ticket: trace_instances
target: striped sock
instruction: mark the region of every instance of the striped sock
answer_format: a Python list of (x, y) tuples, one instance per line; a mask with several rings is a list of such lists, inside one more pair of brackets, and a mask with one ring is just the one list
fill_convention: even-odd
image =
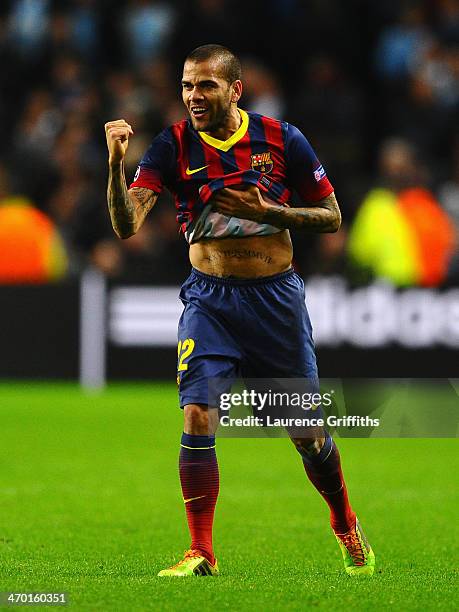
[(193, 435), (182, 433), (181, 450), (179, 460), (179, 470), (183, 497), (186, 509), (187, 519), (192, 541), (190, 548), (198, 550), (213, 564), (215, 563), (212, 544), (212, 531), (214, 512), (219, 490), (219, 474), (215, 448), (215, 436)]
[(309, 479), (322, 496), (327, 503), (330, 509), (330, 522), (334, 532), (342, 534), (348, 532), (355, 524), (355, 514), (350, 505), (342, 471), (339, 452), (331, 436), (328, 433), (324, 444), (320, 452), (316, 455), (309, 455), (301, 453), (305, 470)]

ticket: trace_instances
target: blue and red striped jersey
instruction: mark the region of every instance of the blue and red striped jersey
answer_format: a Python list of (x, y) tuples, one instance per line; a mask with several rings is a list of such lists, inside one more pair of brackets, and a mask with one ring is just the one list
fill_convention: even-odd
[(196, 131), (189, 120), (183, 120), (162, 131), (153, 141), (141, 160), (130, 187), (144, 187), (159, 194), (165, 185), (175, 197), (179, 227), (189, 242), (195, 242), (201, 238), (260, 235), (278, 232), (278, 228), (249, 221), (226, 217), (212, 210), (211, 197), (216, 190), (236, 184), (255, 184), (270, 200), (282, 205), (288, 203), (294, 190), (305, 203), (312, 204), (329, 195), (333, 190), (323, 167), (305, 136), (293, 125), (261, 115), (239, 109), (242, 121), (238, 130), (226, 141), (217, 140), (205, 133)]

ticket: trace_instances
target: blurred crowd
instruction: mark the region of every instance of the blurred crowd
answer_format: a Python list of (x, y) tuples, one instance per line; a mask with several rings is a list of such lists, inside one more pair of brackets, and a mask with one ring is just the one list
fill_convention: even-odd
[(459, 0), (251, 0), (11, 0), (0, 3), (0, 117), (2, 128), (0, 143), (0, 282), (27, 280), (27, 266), (35, 267), (30, 281), (68, 277), (93, 264), (113, 279), (177, 284), (188, 275), (187, 244), (178, 234), (173, 201), (165, 191), (139, 233), (125, 241), (118, 240), (111, 230), (106, 203), (107, 157), (103, 125), (108, 119), (125, 118), (136, 130), (129, 146), (126, 171), (129, 182), (145, 149), (158, 130), (186, 116), (179, 96), (182, 59), (197, 45), (213, 42), (229, 46), (242, 58), (244, 91), (241, 107), (292, 122), (305, 133), (327, 170), (343, 212), (343, 228), (336, 235), (294, 235), (296, 269), (302, 274), (344, 274), (355, 284), (382, 277), (399, 286), (438, 286), (459, 283), (458, 233), (459, 223)]

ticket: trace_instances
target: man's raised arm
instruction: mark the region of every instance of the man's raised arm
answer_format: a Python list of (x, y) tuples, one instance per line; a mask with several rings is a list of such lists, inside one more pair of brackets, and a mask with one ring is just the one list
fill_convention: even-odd
[(105, 128), (109, 158), (109, 172), (107, 192), (107, 201), (113, 228), (118, 237), (125, 239), (136, 233), (143, 223), (145, 218), (156, 202), (158, 195), (150, 189), (137, 187), (128, 190), (124, 172), (124, 158), (128, 147), (129, 135), (133, 134), (132, 127), (123, 119), (106, 123)]

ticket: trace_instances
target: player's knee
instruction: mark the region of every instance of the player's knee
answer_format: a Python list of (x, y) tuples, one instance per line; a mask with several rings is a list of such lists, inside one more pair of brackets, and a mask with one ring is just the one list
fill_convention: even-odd
[(313, 456), (319, 454), (322, 448), (325, 441), (325, 437), (312, 437), (310, 438), (291, 438), (293, 443), (297, 449), (300, 454), (308, 456)]
[(212, 425), (209, 413), (209, 409), (206, 405), (196, 404), (189, 404), (184, 407), (184, 432), (193, 435), (211, 435), (212, 431)]

